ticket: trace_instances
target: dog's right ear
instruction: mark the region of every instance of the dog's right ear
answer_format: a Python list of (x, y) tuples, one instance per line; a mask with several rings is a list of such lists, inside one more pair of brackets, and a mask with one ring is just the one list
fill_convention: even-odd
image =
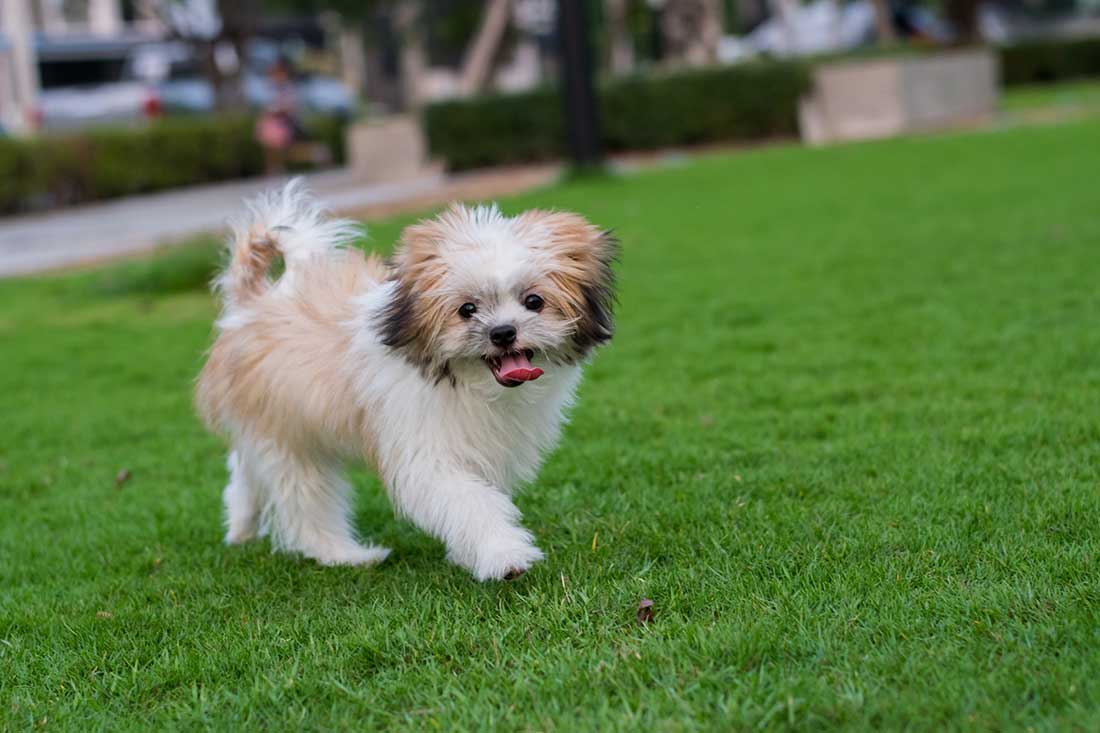
[(427, 220), (407, 227), (403, 232), (389, 264), (396, 287), (393, 298), (383, 312), (380, 327), (382, 341), (385, 345), (396, 348), (407, 348), (407, 354), (416, 363), (425, 366), (430, 362), (428, 346), (444, 325), (443, 311), (432, 300), (431, 295), (439, 292), (438, 285), (445, 273), (439, 250), (446, 237), (446, 231), (439, 220)]

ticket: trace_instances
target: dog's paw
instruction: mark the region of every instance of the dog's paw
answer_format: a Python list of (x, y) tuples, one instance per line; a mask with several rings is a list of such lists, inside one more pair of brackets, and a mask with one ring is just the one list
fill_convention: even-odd
[(237, 545), (246, 543), (257, 538), (257, 533), (255, 527), (251, 526), (234, 526), (229, 528), (225, 535), (224, 540), (225, 544), (230, 545)]
[(343, 546), (321, 549), (306, 553), (310, 557), (322, 565), (331, 566), (366, 566), (378, 564), (385, 560), (392, 551), (388, 548), (377, 546), (365, 546), (354, 544)]
[(542, 552), (531, 540), (530, 535), (526, 532), (519, 532), (517, 536), (487, 541), (477, 552), (477, 556), (470, 570), (478, 581), (512, 579), (519, 577), (545, 556)]

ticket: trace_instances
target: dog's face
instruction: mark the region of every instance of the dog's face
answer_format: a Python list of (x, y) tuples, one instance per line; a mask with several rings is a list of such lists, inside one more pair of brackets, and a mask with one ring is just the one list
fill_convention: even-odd
[[(392, 261), (397, 294), (384, 315), (382, 331), (384, 343), (403, 350), (407, 357), (435, 378), (454, 378), (455, 373), (491, 374), (501, 386), (514, 387), (538, 378), (545, 369), (582, 360), (592, 348), (611, 339), (614, 280), (611, 264), (617, 253), (616, 240), (575, 214), (532, 211), (510, 219), (493, 207), (467, 208), (455, 205), (437, 218), (406, 228)], [(484, 373), (470, 368), (480, 364)]]

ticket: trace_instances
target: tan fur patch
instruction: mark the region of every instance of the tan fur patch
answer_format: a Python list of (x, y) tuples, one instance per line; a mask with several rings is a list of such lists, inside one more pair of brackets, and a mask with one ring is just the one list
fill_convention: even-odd
[(362, 453), (369, 460), (373, 451), (365, 436), (363, 408), (357, 404), (352, 375), (344, 365), (350, 346), (351, 334), (345, 323), (354, 316), (352, 298), (379, 284), (379, 261), (367, 260), (358, 250), (349, 250), (298, 269), (292, 294), (269, 290), (248, 303), (249, 321), (243, 326), (222, 331), (212, 348), (197, 383), (196, 404), (208, 426), (222, 433), (245, 427), (254, 435), (276, 441), (285, 446), (309, 450), (310, 435), (333, 435), (346, 450)]
[(253, 297), (263, 292), (270, 284), (267, 274), (271, 263), (279, 255), (275, 245), (265, 233), (248, 230), (243, 241), (239, 241), (233, 250), (233, 258), (229, 265), (228, 271), (235, 281), (233, 288), (237, 298)]
[(618, 244), (609, 232), (599, 229), (577, 214), (532, 209), (517, 218), (518, 227), (534, 238), (537, 232), (549, 232), (548, 236), (538, 237), (542, 248), (554, 258), (554, 266), (547, 275), (555, 292), (547, 295), (566, 317), (576, 321), (575, 343), (582, 355), (590, 348), (610, 339), (613, 329), (612, 312), (614, 301), (614, 275), (611, 266), (618, 253)]
[(454, 217), (461, 216), (461, 208), (453, 207), (436, 219), (418, 223), (405, 229), (392, 259), (394, 272), (398, 283), (398, 289), (395, 300), (387, 314), (384, 342), (392, 347), (406, 347), (412, 361), (431, 369), (433, 356), (431, 345), (443, 331), (453, 314), (449, 304), (442, 296), (441, 284), (447, 274), (446, 265), (440, 254), (440, 246), (451, 237), (459, 223)]

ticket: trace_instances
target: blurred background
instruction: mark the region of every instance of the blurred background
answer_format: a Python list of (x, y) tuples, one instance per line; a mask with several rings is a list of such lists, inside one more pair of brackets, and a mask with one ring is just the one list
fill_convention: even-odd
[[(1100, 74), (1100, 0), (0, 0), (0, 214), (11, 217), (111, 199), (308, 171), (340, 171), (315, 183), (337, 205), (362, 206), (415, 198), (446, 185), (460, 172), (566, 160), (597, 167), (609, 155), (799, 139), (811, 144), (1012, 122), (1016, 118), (1085, 115), (1097, 106), (1093, 88), (1063, 83)], [(216, 225), (222, 202), (240, 199), (224, 192), (191, 203), (192, 219), (164, 219), (165, 229), (195, 230)], [(44, 267), (55, 260), (15, 261), (37, 232), (9, 229), (0, 236), (8, 273)], [(473, 188), (475, 194), (495, 195), (546, 179), (530, 171)], [(153, 230), (112, 236), (118, 248), (136, 247), (161, 234)], [(185, 200), (176, 198), (165, 210), (185, 211)], [(1043, 85), (1053, 85), (1061, 92), (1043, 95)]]

